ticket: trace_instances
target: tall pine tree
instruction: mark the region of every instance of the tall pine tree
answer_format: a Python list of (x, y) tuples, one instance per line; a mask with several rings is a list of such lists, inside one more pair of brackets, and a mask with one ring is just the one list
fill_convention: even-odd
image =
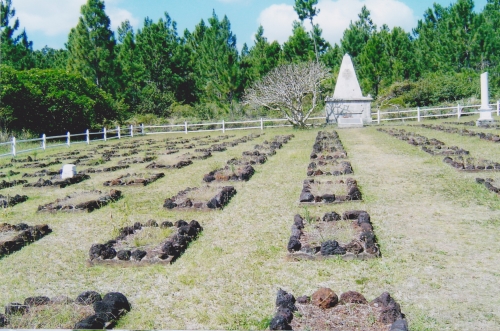
[(83, 77), (90, 79), (99, 87), (109, 92), (113, 92), (116, 87), (116, 71), (114, 50), (116, 42), (113, 33), (110, 28), (110, 18), (106, 15), (104, 2), (100, 0), (87, 0), (87, 3), (81, 7), (81, 15), (78, 23), (76, 27), (71, 29), (66, 47), (69, 51), (68, 62), (68, 68), (73, 71), (80, 73)]

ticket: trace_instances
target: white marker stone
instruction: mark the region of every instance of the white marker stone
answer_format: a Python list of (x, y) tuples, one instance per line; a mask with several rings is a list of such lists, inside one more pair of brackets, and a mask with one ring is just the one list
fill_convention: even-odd
[(62, 169), (61, 176), (62, 179), (72, 178), (73, 177), (77, 174), (76, 170), (76, 166), (72, 164), (65, 164)]
[(491, 110), (492, 112), (492, 109), (489, 105), (489, 95), (488, 76), (488, 72), (484, 72), (486, 73), (481, 74), (481, 108), (479, 109), (480, 113), (480, 117), (478, 121), (477, 122), (477, 126), (480, 126), (482, 122), (489, 122), (493, 121), (492, 115)]

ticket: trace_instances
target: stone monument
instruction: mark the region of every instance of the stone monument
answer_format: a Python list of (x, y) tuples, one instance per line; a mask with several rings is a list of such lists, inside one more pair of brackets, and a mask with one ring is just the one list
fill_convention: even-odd
[(371, 115), (371, 103), (373, 99), (369, 96), (363, 97), (361, 90), (354, 68), (352, 61), (349, 55), (345, 54), (343, 58), (334, 92), (333, 98), (327, 97), (325, 101), (326, 103), (326, 119), (327, 123), (338, 123), (339, 127), (361, 127), (372, 122)]
[(492, 122), (493, 122), (492, 113), (492, 109), (489, 105), (489, 95), (488, 76), (488, 72), (484, 72), (486, 73), (481, 74), (481, 107), (479, 110), (480, 116), (476, 124), (478, 126)]

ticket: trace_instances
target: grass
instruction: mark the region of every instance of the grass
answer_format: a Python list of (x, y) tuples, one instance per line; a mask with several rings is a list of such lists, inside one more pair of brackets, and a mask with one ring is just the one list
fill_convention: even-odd
[[(91, 179), (65, 189), (28, 192), (30, 199), (25, 203), (0, 211), (0, 222), (12, 223), (19, 219), (31, 225), (47, 223), (53, 230), (52, 234), (0, 260), (0, 306), (36, 295), (75, 297), (86, 289), (101, 292), (119, 291), (127, 296), (134, 308), (116, 326), (120, 329), (264, 329), (273, 314), (276, 290), (282, 288), (299, 296), (313, 293), (318, 287), (329, 287), (339, 294), (348, 290), (359, 291), (370, 301), (386, 290), (400, 303), (412, 330), (497, 330), (500, 325), (500, 266), (497, 262), (500, 245), (497, 236), (500, 224), (500, 198), (475, 181), (479, 174), (458, 172), (442, 162), (442, 157), (432, 156), (411, 145), (369, 127), (362, 129), (338, 130), (363, 194), (364, 202), (307, 207), (312, 216), (332, 211), (339, 213), (352, 209), (366, 210), (370, 215), (382, 254), (380, 259), (365, 261), (346, 261), (338, 260), (289, 262), (285, 260), (293, 215), (305, 213), (298, 201), (317, 130), (271, 129), (264, 136), (213, 155), (211, 159), (194, 161), (192, 166), (180, 169), (145, 187), (123, 187), (123, 199), (89, 214), (36, 214), (37, 207), (77, 191), (102, 189), (102, 183), (127, 172), (144, 172), (146, 164), (132, 164), (130, 168), (112, 173), (91, 174)], [(176, 221), (197, 219), (205, 230), (174, 265), (125, 268), (87, 267), (85, 263), (91, 245), (112, 239), (114, 229), (150, 219)], [(238, 193), (224, 210), (207, 213), (162, 209), (163, 200), (186, 188), (202, 186), (202, 177), (216, 166), (276, 135), (291, 133), (296, 136), (264, 164), (255, 166), (257, 172), (248, 183), (237, 183)], [(497, 161), (500, 157), (492, 142), (405, 126), (406, 130), (416, 132), (471, 151), (471, 156)], [(39, 153), (38, 159), (69, 149), (54, 150)], [(17, 194), (21, 187), (3, 189), (6, 194)], [(43, 327), (54, 328), (64, 324), (53, 321)], [(79, 145), (83, 153), (96, 147)], [(115, 165), (121, 158), (113, 158), (105, 165)], [(72, 317), (66, 316), (63, 322), (70, 327)], [(487, 177), (499, 178), (500, 174), (490, 172)], [(178, 135), (185, 138), (207, 134)], [(235, 132), (238, 138), (250, 132)], [(165, 136), (152, 136), (160, 142)], [(132, 141), (144, 141), (143, 136)]]

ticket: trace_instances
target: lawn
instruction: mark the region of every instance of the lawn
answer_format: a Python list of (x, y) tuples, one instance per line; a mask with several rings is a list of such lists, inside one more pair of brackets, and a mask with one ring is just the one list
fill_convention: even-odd
[[(400, 305), (412, 330), (496, 330), (500, 328), (500, 242), (497, 235), (500, 227), (500, 196), (475, 182), (476, 177), (500, 179), (500, 171), (486, 174), (459, 172), (442, 161), (443, 156), (432, 156), (417, 147), (372, 128), (336, 130), (347, 152), (364, 201), (306, 206), (299, 205), (299, 198), (315, 138), (319, 130), (333, 131), (335, 127), (317, 128), (308, 130), (268, 129), (263, 136), (227, 149), (205, 160), (195, 160), (187, 167), (165, 171), (165, 176), (147, 186), (120, 186), (123, 198), (91, 213), (37, 213), (37, 207), (76, 192), (95, 190), (108, 191), (102, 184), (127, 173), (144, 173), (148, 163), (136, 163), (114, 172), (91, 173), (89, 180), (61, 189), (27, 189), (17, 186), (0, 190), (0, 194), (26, 194), (30, 199), (13, 207), (0, 210), (0, 223), (48, 224), (53, 232), (19, 251), (0, 258), (0, 307), (34, 295), (75, 297), (83, 291), (94, 290), (102, 293), (117, 291), (126, 295), (133, 309), (118, 322), (117, 329), (265, 329), (274, 313), (277, 289), (281, 288), (297, 295), (312, 294), (318, 287), (329, 287), (339, 295), (347, 291), (359, 291), (370, 301), (387, 290)], [(365, 261), (334, 259), (315, 261), (287, 262), (287, 244), (294, 215), (306, 213), (315, 215), (358, 209), (369, 212), (381, 253), (381, 258)], [(158, 221), (197, 220), (205, 229), (174, 264), (124, 268), (103, 266), (88, 267), (86, 262), (91, 244), (106, 242), (121, 227), (151, 219)], [(162, 207), (165, 199), (188, 187), (202, 187), (204, 175), (274, 136), (287, 134), (296, 135), (265, 163), (254, 166), (256, 172), (248, 182), (231, 182), (238, 192), (221, 211), (169, 210)], [(467, 149), (473, 157), (500, 162), (500, 145), (480, 139), (399, 124), (400, 128)], [(158, 135), (108, 142), (106, 149), (119, 149), (118, 143), (141, 141), (136, 157), (144, 157), (146, 148), (165, 153), (168, 140), (208, 135), (195, 133), (187, 135)], [(67, 324), (72, 315), (65, 312), (63, 317), (49, 319), (45, 326), (33, 317), (24, 327), (56, 328)], [(16, 168), (23, 163), (15, 163), (13, 167), (0, 170), (5, 173), (10, 169), (22, 172), (9, 180), (21, 179), (22, 174), (40, 169)], [(95, 148), (96, 144), (70, 147), (81, 151), (80, 156)], [(40, 159), (66, 151), (54, 149), (35, 155)], [(114, 166), (122, 159), (118, 157), (105, 162), (105, 167)], [(254, 131), (238, 131), (231, 141)], [(48, 166), (49, 171), (60, 169), (60, 165)], [(189, 151), (179, 144), (180, 155)], [(89, 168), (77, 165), (78, 170)], [(424, 122), (441, 123), (446, 120)], [(26, 178), (31, 182), (39, 178)]]

